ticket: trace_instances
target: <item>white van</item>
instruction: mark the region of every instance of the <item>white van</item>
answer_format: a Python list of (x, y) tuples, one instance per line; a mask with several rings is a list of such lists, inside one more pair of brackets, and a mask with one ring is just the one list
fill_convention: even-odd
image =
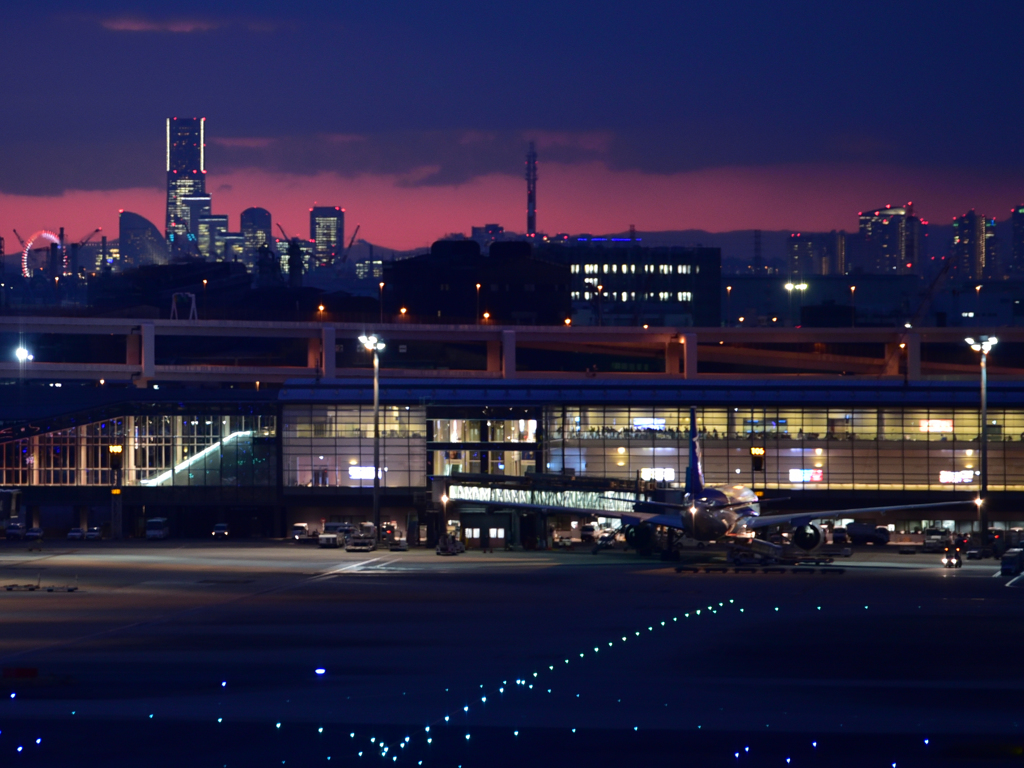
[(150, 518), (146, 522), (146, 540), (160, 540), (168, 538), (169, 534), (169, 528), (168, 519), (163, 517)]

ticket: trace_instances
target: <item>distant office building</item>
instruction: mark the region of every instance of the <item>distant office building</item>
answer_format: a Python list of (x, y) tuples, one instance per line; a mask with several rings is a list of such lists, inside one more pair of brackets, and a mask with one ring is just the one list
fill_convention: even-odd
[(471, 230), (471, 234), (470, 238), (480, 244), (482, 249), (488, 248), (492, 243), (500, 241), (504, 239), (505, 230), (500, 224), (486, 224), (481, 227), (472, 226)]
[(198, 218), (196, 228), (197, 244), (199, 253), (203, 258), (216, 261), (231, 260), (225, 258), (225, 238), (228, 233), (228, 215), (207, 215)]
[[(175, 250), (188, 250), (179, 244), (189, 233), (193, 210), (190, 206), (206, 195), (205, 180), (205, 118), (169, 118), (166, 122), (166, 159), (167, 181), (166, 239)], [(209, 214), (208, 197), (205, 212)]]
[(537, 252), (540, 257), (570, 265), (571, 295), (574, 306), (574, 323), (599, 325), (718, 326), (721, 322), (720, 282), (721, 278), (721, 252), (720, 248), (700, 247), (616, 248), (577, 245), (569, 248), (555, 245), (539, 248)]
[(118, 245), (119, 259), (123, 267), (137, 267), (150, 264), (166, 264), (169, 258), (167, 242), (153, 223), (136, 213), (121, 210), (119, 218), (119, 240)]
[(216, 259), (220, 261), (242, 261), (245, 248), (245, 240), (244, 235), (240, 232), (226, 232), (224, 238), (222, 256)]
[(240, 231), (244, 238), (244, 259), (248, 265), (254, 264), (256, 253), (260, 246), (264, 244), (272, 245), (272, 218), (270, 212), (265, 209), (257, 207), (252, 207), (243, 211), (241, 215)]
[[(315, 245), (312, 241), (299, 238), (292, 238), (297, 242), (301, 252), (304, 270), (314, 264), (314, 251)], [(280, 261), (281, 269), (284, 274), (288, 274), (288, 254), (291, 241), (283, 239), (276, 239), (271, 247), (278, 254)]]
[(360, 260), (355, 263), (355, 270), (356, 278), (360, 280), (375, 279), (380, 279), (383, 275), (383, 262), (380, 258), (369, 258)]
[(847, 244), (847, 271), (868, 274), (919, 274), (924, 256), (924, 227), (928, 224), (915, 215), (912, 202), (895, 208), (889, 204), (884, 207), (859, 213), (859, 230), (856, 236), (849, 238)]
[(1019, 275), (1024, 274), (1024, 205), (1018, 205), (1012, 211), (1011, 223), (1012, 225), (1012, 260), (1008, 266), (1007, 272)]
[(336, 258), (341, 257), (344, 246), (344, 210), (339, 207), (315, 207), (310, 209), (310, 239), (314, 244), (314, 254), (315, 266), (332, 264)]
[(791, 277), (798, 277), (814, 275), (843, 275), (846, 270), (846, 233), (834, 231), (827, 233), (791, 233), (789, 244), (789, 272)]
[(408, 318), (415, 322), (490, 324), (561, 325), (572, 315), (569, 294), (570, 273), (567, 265), (535, 257), (528, 242), (494, 243), (488, 257), (483, 257), (479, 246), (474, 240), (440, 240), (433, 244), (429, 254), (385, 263), (384, 268), (384, 314), (386, 319)]
[(953, 220), (953, 233), (952, 255), (958, 276), (963, 279), (979, 280), (998, 276), (998, 261), (997, 242), (995, 236), (995, 220), (977, 214), (973, 209), (962, 216)]

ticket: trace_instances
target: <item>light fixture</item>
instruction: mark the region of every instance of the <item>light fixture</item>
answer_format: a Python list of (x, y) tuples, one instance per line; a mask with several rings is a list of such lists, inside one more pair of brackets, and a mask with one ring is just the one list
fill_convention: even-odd
[(367, 351), (382, 351), (385, 347), (385, 343), (381, 341), (374, 335), (367, 336), (362, 334), (358, 339)]
[(26, 348), (19, 346), (15, 352), (15, 356), (19, 363), (24, 363), (24, 362), (33, 360), (33, 357)]

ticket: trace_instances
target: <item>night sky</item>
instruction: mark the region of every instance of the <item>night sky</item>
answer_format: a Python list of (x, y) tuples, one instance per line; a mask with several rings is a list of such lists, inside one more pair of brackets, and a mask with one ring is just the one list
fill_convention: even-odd
[(756, 2), (518, 2), (124, 3), (97, 0), (87, 3), (38, 2), (5, 6), (0, 77), (5, 107), (0, 158), (0, 234), (14, 243), (13, 233), (65, 226), (75, 239), (99, 225), (115, 234), (118, 208), (136, 210), (163, 227), (164, 188), (163, 123), (167, 116), (206, 116), (208, 184), (215, 213), (228, 213), (232, 230), (245, 206), (264, 206), (291, 232), (308, 231), (308, 208), (315, 202), (346, 207), (348, 229), (361, 222), (361, 238), (405, 249), (491, 221), (520, 232), (526, 227), (523, 164), (527, 140), (536, 139), (540, 156), (538, 227), (547, 233), (685, 229), (855, 229), (858, 210), (912, 200), (922, 216), (940, 224), (970, 208), (1002, 220), (1023, 197), (1022, 95), (1024, 3), (832, 3)]

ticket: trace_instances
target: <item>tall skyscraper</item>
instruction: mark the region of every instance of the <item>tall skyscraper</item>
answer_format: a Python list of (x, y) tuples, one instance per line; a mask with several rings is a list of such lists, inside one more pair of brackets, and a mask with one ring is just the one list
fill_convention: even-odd
[(162, 264), (168, 261), (168, 243), (160, 234), (156, 226), (140, 215), (129, 211), (121, 211), (119, 218), (119, 256), (122, 267), (137, 267), (149, 264)]
[(225, 257), (225, 238), (228, 232), (228, 215), (205, 215), (199, 217), (195, 229), (198, 252), (205, 259), (216, 261), (232, 260)]
[(241, 216), (240, 231), (244, 238), (244, 261), (250, 265), (254, 265), (257, 251), (262, 244), (272, 245), (272, 218), (270, 212), (265, 209), (257, 207), (250, 207), (242, 212)]
[(527, 237), (533, 237), (536, 233), (536, 193), (537, 171), (537, 155), (534, 142), (530, 142), (526, 163), (526, 171), (525, 178), (527, 182)]
[[(205, 118), (168, 118), (166, 122), (166, 154), (167, 188), (166, 237), (173, 250), (188, 251), (183, 242), (191, 231), (191, 205), (197, 205), (202, 197), (206, 196), (205, 180)], [(209, 214), (209, 198), (206, 197), (206, 214)]]
[(973, 209), (962, 216), (953, 220), (954, 232), (952, 254), (957, 275), (963, 279), (978, 280), (999, 277), (997, 245), (995, 234), (995, 220), (977, 214)]
[(313, 259), (316, 266), (332, 265), (336, 257), (340, 257), (344, 248), (344, 209), (336, 207), (316, 207), (310, 208), (310, 239), (314, 244), (314, 250)]
[(1012, 260), (1008, 267), (1007, 272), (1013, 274), (1020, 275), (1024, 274), (1024, 205), (1017, 205), (1012, 210), (1011, 222), (1012, 224)]
[(915, 215), (912, 202), (896, 208), (888, 204), (882, 208), (859, 212), (859, 232), (853, 246), (851, 260), (859, 271), (878, 274), (918, 274), (921, 270), (924, 222)]
[(789, 276), (795, 278), (812, 275), (845, 275), (845, 258), (846, 232), (833, 230), (827, 233), (791, 233), (789, 243)]

